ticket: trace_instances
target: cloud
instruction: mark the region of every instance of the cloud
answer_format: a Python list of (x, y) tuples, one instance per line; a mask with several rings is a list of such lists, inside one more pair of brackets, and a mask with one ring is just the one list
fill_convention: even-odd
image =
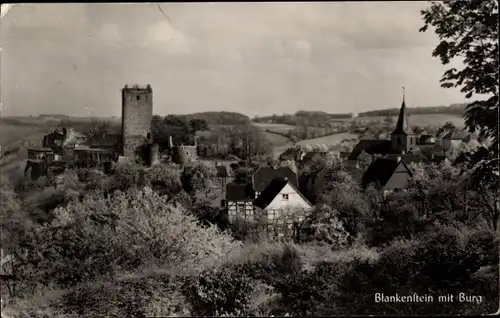
[(145, 45), (149, 47), (153, 47), (159, 50), (164, 53), (177, 54), (186, 54), (190, 52), (194, 42), (193, 40), (187, 37), (181, 32), (177, 30), (172, 27), (171, 23), (164, 21), (159, 21), (154, 24), (148, 27), (146, 31), (145, 41)]
[[(301, 109), (314, 109), (332, 112), (357, 111), (399, 106), (401, 86), (406, 86), (415, 105), (442, 105), (463, 101), (459, 90), (443, 90), (438, 84), (445, 67), (430, 55), (438, 40), (432, 32), (418, 33), (422, 20), (419, 10), (427, 4), (420, 2), (332, 2), (228, 3), (163, 3), (162, 8), (172, 22), (160, 13), (156, 4), (31, 4), (12, 10), (2, 21), (2, 100), (4, 107), (14, 112), (34, 113), (64, 111), (53, 108), (58, 102), (66, 107), (68, 113), (84, 112), (85, 107), (120, 115), (119, 89), (126, 83), (151, 83), (155, 92), (155, 113), (163, 114), (215, 110), (239, 111), (250, 115), (289, 112)], [(23, 83), (16, 89), (15, 83)]]
[(103, 24), (100, 30), (99, 35), (101, 39), (101, 40), (106, 41), (114, 42), (123, 40), (122, 39), (122, 33), (120, 27), (118, 26), (119, 25), (106, 23), (107, 24)]
[(300, 40), (299, 41), (295, 41), (293, 44), (294, 54), (299, 57), (301, 58), (305, 58), (305, 59), (309, 58), (311, 51), (312, 47), (310, 43), (308, 41)]

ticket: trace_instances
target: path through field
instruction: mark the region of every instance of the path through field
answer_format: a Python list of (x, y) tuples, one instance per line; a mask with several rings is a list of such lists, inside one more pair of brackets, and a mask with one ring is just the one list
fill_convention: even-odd
[(339, 145), (345, 140), (357, 139), (357, 134), (347, 133), (339, 133), (312, 139), (302, 140), (295, 143), (290, 142), (286, 144), (280, 145), (273, 148), (273, 153), (276, 158), (282, 153), (287, 150), (287, 149), (296, 145), (308, 145), (312, 146), (319, 145), (324, 145), (328, 147)]

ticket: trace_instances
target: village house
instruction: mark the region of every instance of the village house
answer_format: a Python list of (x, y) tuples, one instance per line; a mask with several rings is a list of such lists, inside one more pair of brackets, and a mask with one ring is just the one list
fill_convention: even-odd
[(367, 169), (363, 175), (362, 180), (362, 186), (365, 188), (372, 184), (376, 185), (383, 191), (391, 191), (405, 189), (408, 185), (410, 179), (413, 175), (410, 169), (401, 157), (394, 158), (377, 158)]
[(312, 208), (311, 204), (300, 192), (293, 183), (286, 179), (282, 178), (274, 178), (265, 190), (255, 199), (254, 206), (266, 212), (266, 217), (269, 222), (273, 222), (278, 218), (283, 210), (291, 208), (304, 209), (306, 210)]
[(226, 208), (230, 223), (237, 217), (247, 220), (254, 220), (254, 208), (253, 204), (254, 198), (254, 193), (252, 187), (250, 183), (246, 184), (229, 183), (226, 187), (226, 198), (223, 204)]
[(298, 224), (303, 221), (313, 207), (311, 203), (303, 196), (293, 183), (286, 179), (282, 178), (274, 178), (268, 186), (257, 198), (254, 203), (256, 217), (264, 217), (267, 225), (267, 234), (268, 238), (277, 238), (281, 236), (286, 236), (293, 235), (294, 228), (294, 224)]
[(298, 182), (296, 173), (288, 167), (282, 167), (275, 169), (271, 167), (259, 167), (252, 175), (251, 181), (255, 199), (266, 189), (274, 178), (283, 178), (288, 180), (296, 187), (298, 187)]

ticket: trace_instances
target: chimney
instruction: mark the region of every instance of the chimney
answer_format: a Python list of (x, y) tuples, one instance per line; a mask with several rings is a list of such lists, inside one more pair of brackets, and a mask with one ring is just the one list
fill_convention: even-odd
[(173, 141), (172, 136), (169, 136), (169, 148), (173, 148)]
[(198, 143), (197, 142), (198, 136), (194, 136), (194, 146), (197, 147)]

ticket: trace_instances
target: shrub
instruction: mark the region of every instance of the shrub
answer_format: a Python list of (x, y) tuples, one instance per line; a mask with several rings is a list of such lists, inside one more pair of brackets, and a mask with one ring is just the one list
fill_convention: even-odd
[(205, 316), (215, 316), (223, 313), (231, 315), (238, 315), (248, 308), (250, 301), (250, 296), (254, 287), (254, 281), (246, 274), (241, 265), (237, 264), (226, 264), (214, 270), (206, 270), (186, 284), (184, 288), (184, 293), (191, 303), (196, 315)]
[(200, 227), (196, 219), (186, 213), (183, 209), (170, 206), (165, 200), (149, 189), (142, 191), (132, 191), (126, 194), (122, 193), (106, 198), (97, 193), (86, 197), (81, 201), (72, 201), (65, 207), (60, 207), (54, 211), (55, 218), (50, 225), (43, 226), (25, 236), (22, 242), (28, 253), (19, 255), (19, 267), (24, 268), (24, 280), (31, 280), (46, 285), (53, 283), (66, 286), (93, 279), (99, 276), (109, 276), (122, 269), (132, 269), (145, 264), (156, 264), (168, 268), (183, 267), (195, 271), (200, 271), (206, 266), (219, 263), (226, 259), (227, 253), (238, 247), (228, 235), (221, 233), (214, 227)]
[(69, 313), (76, 313), (80, 316), (132, 316), (136, 317), (169, 316), (178, 315), (189, 316), (191, 310), (188, 303), (180, 293), (179, 289), (183, 281), (169, 274), (157, 275), (147, 272), (136, 272), (136, 275), (130, 275), (110, 281), (103, 281), (93, 282), (77, 286), (65, 294), (60, 301), (59, 305), (64, 312)]

